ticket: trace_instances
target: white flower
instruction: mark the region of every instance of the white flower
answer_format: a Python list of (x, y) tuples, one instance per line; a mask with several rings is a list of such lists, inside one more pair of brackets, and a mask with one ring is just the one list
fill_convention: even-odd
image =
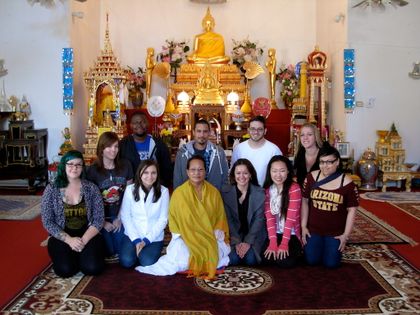
[(179, 54), (181, 54), (183, 52), (183, 48), (179, 46), (175, 46), (174, 51), (174, 53)]
[(172, 61), (175, 61), (179, 59), (182, 59), (182, 56), (178, 53), (173, 53), (171, 57)]
[(245, 61), (252, 61), (253, 60), (252, 56), (248, 55), (245, 55), (244, 58)]
[(244, 48), (243, 47), (239, 47), (236, 52), (236, 54), (240, 56), (245, 55), (245, 53), (246, 53)]

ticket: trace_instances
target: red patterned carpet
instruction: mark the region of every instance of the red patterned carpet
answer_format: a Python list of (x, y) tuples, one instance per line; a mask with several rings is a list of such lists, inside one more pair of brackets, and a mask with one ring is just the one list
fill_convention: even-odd
[(311, 267), (303, 266), (290, 270), (282, 270), (274, 267), (248, 268), (229, 268), (225, 274), (210, 282), (200, 281), (180, 275), (164, 277), (154, 277), (123, 269), (116, 264), (110, 264), (103, 275), (96, 277), (85, 277), (81, 274), (69, 279), (60, 279), (49, 269), (36, 278), (33, 283), (2, 311), (9, 314), (28, 313), (119, 314), (242, 314), (356, 314), (366, 313), (373, 314), (398, 314), (404, 311), (408, 314), (420, 309), (420, 293), (418, 289), (419, 273), (385, 245), (350, 245), (345, 256), (345, 262), (341, 268), (336, 270), (327, 270), (321, 267)]
[(379, 218), (370, 212), (366, 210), (359, 206), (355, 220), (354, 227), (349, 239), (349, 243), (357, 244), (382, 243), (386, 244), (397, 243), (408, 243), (412, 245), (418, 244), (412, 239), (408, 236), (400, 232), (392, 226)]

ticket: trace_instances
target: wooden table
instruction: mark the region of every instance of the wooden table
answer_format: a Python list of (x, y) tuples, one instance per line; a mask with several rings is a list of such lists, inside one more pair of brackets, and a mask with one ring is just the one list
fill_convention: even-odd
[(403, 171), (399, 172), (382, 172), (382, 180), (383, 184), (382, 189), (383, 192), (386, 192), (387, 185), (387, 181), (391, 180), (392, 181), (400, 181), (405, 180), (406, 182), (405, 183), (406, 191), (409, 192), (411, 191), (411, 181), (413, 177), (412, 173), (408, 171)]

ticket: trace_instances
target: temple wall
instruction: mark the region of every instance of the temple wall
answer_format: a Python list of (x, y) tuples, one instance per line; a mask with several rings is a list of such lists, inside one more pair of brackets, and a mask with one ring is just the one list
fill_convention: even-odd
[[(21, 99), (25, 94), (33, 112), (30, 117), (35, 123), (35, 128), (48, 128), (49, 135), (48, 148), (48, 155), (50, 159), (58, 153), (58, 149), (63, 140), (61, 133), (63, 128), (70, 125), (70, 117), (64, 115), (62, 108), (62, 74), (61, 51), (63, 47), (69, 47), (70, 43), (69, 35), (69, 25), (70, 13), (67, 3), (61, 4), (52, 9), (44, 8), (36, 5), (32, 7), (26, 0), (0, 0), (0, 59), (5, 59), (5, 67), (9, 74), (1, 78), (0, 83), (5, 82), (7, 98), (14, 95)], [(7, 128), (6, 120), (4, 120), (1, 128)]]
[[(419, 37), (420, 21), (419, 17), (420, 9), (420, 1), (410, 1), (408, 6), (394, 8), (389, 6), (386, 10), (367, 10), (349, 9), (349, 26), (348, 36), (349, 48), (355, 48), (356, 86), (356, 100), (364, 102), (364, 107), (356, 108), (354, 114), (346, 115), (347, 137), (355, 149), (355, 158), (359, 159), (364, 150), (369, 147), (373, 148), (377, 139), (376, 130), (388, 130), (394, 121), (403, 142), (403, 146), (406, 150), (406, 162), (420, 163), (420, 126), (419, 122), (420, 112), (420, 81), (409, 77), (408, 73), (413, 70), (413, 62), (420, 60), (420, 46)], [(370, 98), (376, 99), (372, 107), (367, 106)]]

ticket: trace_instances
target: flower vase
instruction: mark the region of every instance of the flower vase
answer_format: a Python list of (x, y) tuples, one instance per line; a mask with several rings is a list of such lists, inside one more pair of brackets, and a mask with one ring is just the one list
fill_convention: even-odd
[(143, 93), (140, 88), (133, 88), (129, 90), (129, 98), (131, 102), (132, 107), (135, 108), (140, 108), (143, 104)]
[(288, 110), (292, 109), (292, 106), (293, 102), (287, 98), (283, 99), (284, 104), (286, 109), (290, 109)]
[(357, 164), (357, 169), (360, 176), (362, 180), (361, 187), (358, 189), (368, 191), (373, 191), (377, 189), (376, 184), (376, 180), (378, 176), (378, 165), (375, 153), (369, 149), (366, 150)]

